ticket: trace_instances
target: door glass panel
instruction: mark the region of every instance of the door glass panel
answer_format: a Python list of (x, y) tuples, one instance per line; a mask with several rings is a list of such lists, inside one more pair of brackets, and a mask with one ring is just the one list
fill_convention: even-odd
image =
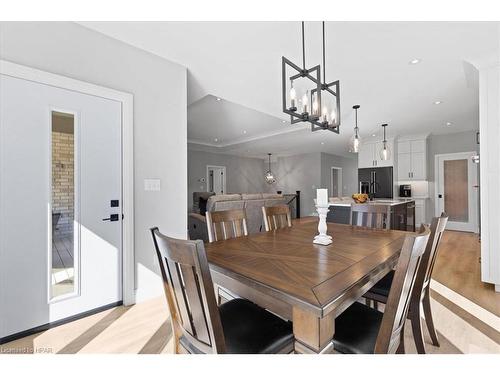
[(52, 222), (51, 277), (51, 297), (54, 298), (75, 292), (75, 235), (74, 231), (75, 205), (75, 166), (74, 115), (58, 112), (52, 112), (52, 179), (51, 194), (52, 204)]
[(468, 159), (461, 159), (459, 160), (444, 160), (444, 210), (449, 217), (449, 221), (468, 222), (469, 220), (468, 191)]

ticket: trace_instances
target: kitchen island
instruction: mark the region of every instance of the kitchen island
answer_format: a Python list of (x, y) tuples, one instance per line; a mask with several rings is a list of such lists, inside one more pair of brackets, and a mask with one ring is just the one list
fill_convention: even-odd
[[(391, 221), (390, 229), (409, 231), (415, 231), (415, 201), (411, 199), (376, 199), (359, 204), (370, 205), (383, 205), (388, 207), (391, 217), (390, 223)], [(338, 199), (330, 202), (330, 209), (327, 218), (327, 222), (346, 224), (350, 224), (351, 204), (355, 204), (352, 199)]]

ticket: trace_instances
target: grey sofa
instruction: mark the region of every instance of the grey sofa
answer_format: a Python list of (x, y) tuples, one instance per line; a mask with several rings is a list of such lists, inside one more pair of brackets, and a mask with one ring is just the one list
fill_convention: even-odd
[[(258, 194), (233, 194), (213, 195), (208, 197), (206, 210), (210, 212), (237, 209), (245, 209), (247, 217), (247, 225), (249, 234), (253, 233), (257, 233), (263, 230), (263, 226), (262, 207), (278, 205), (287, 203), (285, 197), (280, 194), (256, 193)], [(200, 239), (204, 241), (208, 241), (208, 233), (205, 216), (199, 212), (198, 199), (195, 204), (194, 196), (195, 192), (193, 195), (193, 212), (188, 214), (188, 231), (190, 239)]]

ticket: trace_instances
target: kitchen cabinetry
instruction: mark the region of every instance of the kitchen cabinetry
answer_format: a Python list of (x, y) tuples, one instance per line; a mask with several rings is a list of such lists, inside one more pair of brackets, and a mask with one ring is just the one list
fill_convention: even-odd
[(402, 140), (398, 141), (397, 169), (398, 173), (397, 180), (427, 180), (427, 170), (426, 166), (427, 162), (426, 151), (426, 139), (415, 139), (413, 140)]
[(389, 160), (381, 160), (380, 156), (380, 152), (383, 146), (383, 142), (381, 141), (361, 143), (358, 155), (358, 168), (388, 167), (394, 165), (394, 143), (392, 139), (387, 140), (387, 144), (389, 148), (391, 156)]
[[(390, 229), (406, 231), (413, 231), (416, 227), (418, 231), (419, 226), (413, 225), (414, 215), (413, 209), (414, 203), (412, 200), (408, 201), (386, 200), (388, 207), (389, 205), (391, 219), (390, 220)], [(330, 222), (344, 224), (350, 224), (351, 207), (349, 203), (337, 203), (330, 206), (327, 216), (327, 222)], [(380, 205), (385, 203), (375, 200), (365, 203), (366, 205), (375, 204)]]

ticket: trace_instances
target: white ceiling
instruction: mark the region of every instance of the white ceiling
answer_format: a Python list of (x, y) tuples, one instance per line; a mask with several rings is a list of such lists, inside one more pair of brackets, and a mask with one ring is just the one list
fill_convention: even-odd
[[(288, 119), (281, 111), (281, 59), (283, 55), (301, 65), (300, 22), (82, 22), (83, 25), (183, 65), (188, 69), (188, 135), (191, 149), (205, 149), (234, 154), (265, 157), (268, 151), (278, 154), (321, 151), (345, 155), (354, 122), (352, 106), (360, 103), (359, 124), (362, 137), (369, 138), (374, 133), (380, 135), (380, 124), (389, 122), (388, 133), (392, 136), (414, 133), (428, 133), (439, 134), (469, 130), (478, 128), (478, 93), (476, 71), (466, 62), (499, 53), (499, 23), (451, 22), (326, 22), (327, 50), (327, 80), (341, 79), (342, 124), (340, 136), (327, 131), (311, 133), (307, 125), (293, 125), (281, 122)], [(306, 22), (306, 65), (310, 67), (321, 62), (321, 22)], [(412, 65), (408, 62), (415, 58), (421, 59), (420, 64)]]

